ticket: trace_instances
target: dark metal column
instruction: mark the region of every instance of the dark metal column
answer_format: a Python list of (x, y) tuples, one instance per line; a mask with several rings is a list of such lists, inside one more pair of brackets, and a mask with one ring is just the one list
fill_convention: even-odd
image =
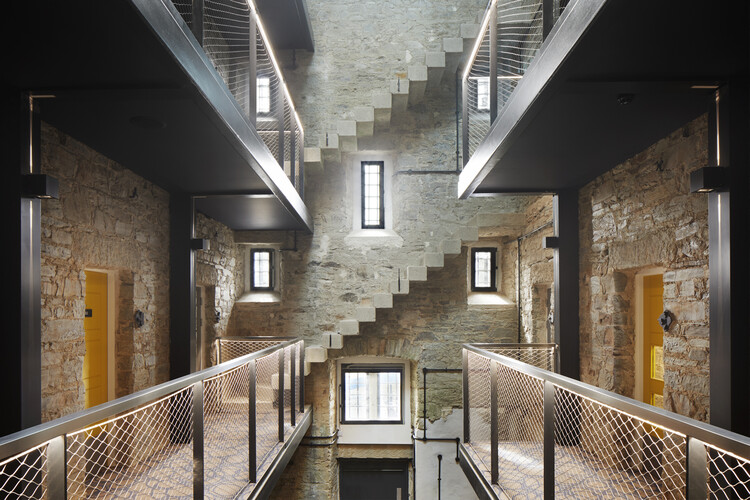
[(578, 192), (573, 189), (557, 193), (553, 198), (554, 230), (558, 245), (554, 252), (554, 320), (555, 342), (559, 347), (560, 358), (559, 373), (575, 379), (580, 379), (579, 366), (579, 271)]
[(3, 88), (2, 123), (3, 146), (2, 151), (3, 165), (6, 173), (3, 184), (3, 212), (9, 233), (8, 241), (10, 249), (6, 254), (5, 271), (11, 292), (3, 302), (5, 329), (2, 345), (2, 359), (0, 372), (6, 392), (5, 407), (0, 417), (0, 435), (5, 435), (41, 423), (41, 346), (40, 237), (41, 231), (40, 200), (20, 197), (24, 173), (39, 173), (39, 116), (30, 112), (30, 98), (16, 89)]
[(247, 111), (249, 119), (252, 125), (256, 127), (257, 109), (257, 30), (255, 14), (251, 12), (249, 22), (249, 51), (248, 74), (248, 96)]
[(195, 267), (194, 252), (190, 246), (194, 233), (194, 213), (192, 197), (183, 193), (171, 193), (170, 199), (170, 378), (173, 379), (190, 373), (197, 368), (197, 336), (194, 311), (196, 306), (195, 291)]
[(490, 363), (490, 429), (491, 475), (491, 484), (498, 484), (499, 478), (499, 458), (498, 435), (498, 369), (499, 364), (493, 360)]
[(750, 344), (746, 330), (750, 317), (748, 286), (750, 275), (745, 237), (750, 219), (750, 205), (747, 191), (750, 186), (748, 142), (750, 135), (749, 89), (748, 80), (734, 80), (717, 91), (709, 111), (709, 161), (712, 166), (727, 167), (728, 186), (723, 190), (710, 193), (708, 201), (709, 217), (710, 371), (710, 417), (713, 424), (744, 435), (750, 435), (750, 365), (747, 361)]
[(469, 130), (468, 111), (469, 107), (468, 96), (468, 90), (469, 82), (468, 78), (463, 78), (462, 81), (462, 143), (463, 165), (465, 166), (469, 160)]
[(201, 46), (203, 46), (204, 38), (204, 0), (192, 0), (192, 21), (191, 28), (195, 37)]
[(279, 135), (278, 142), (278, 153), (277, 160), (282, 170), (285, 171), (284, 166), (285, 135), (285, 113), (286, 101), (282, 83), (279, 79), (278, 84), (278, 89), (276, 102), (274, 104), (276, 107), (276, 115), (278, 122), (278, 131)]
[(284, 442), (284, 437), (284, 378), (285, 374), (284, 370), (285, 356), (285, 349), (279, 349), (278, 378), (278, 438), (279, 442)]
[(549, 500), (554, 499), (555, 491), (555, 459), (554, 455), (555, 449), (555, 386), (551, 383), (545, 380), (544, 384), (543, 407), (543, 482), (544, 496), (545, 500)]
[(193, 384), (192, 401), (192, 426), (193, 448), (193, 498), (198, 499), (204, 498), (204, 395), (203, 381)]
[(498, 108), (497, 90), (498, 82), (498, 41), (497, 36), (498, 32), (497, 19), (497, 6), (491, 6), (489, 21), (490, 68), (489, 73), (490, 122), (490, 124), (494, 123), (497, 116)]
[(290, 425), (295, 426), (296, 424), (296, 397), (295, 399), (296, 391), (296, 347), (293, 347), (290, 351), (290, 417)]
[(470, 373), (468, 357), (469, 353), (466, 349), (462, 349), (462, 369), (463, 373), (462, 377), (463, 407), (463, 429), (464, 443), (470, 443), (470, 425), (469, 414), (470, 410), (469, 405), (469, 377)]
[(688, 500), (695, 500), (699, 499), (703, 500), (709, 497), (708, 493), (707, 466), (707, 451), (704, 443), (692, 437), (687, 437), (687, 496)]
[(248, 455), (249, 461), (249, 482), (254, 484), (257, 480), (257, 440), (256, 395), (256, 361), (254, 360), (249, 363), (249, 392), (248, 396), (249, 406), (249, 413), (248, 417), (249, 429)]

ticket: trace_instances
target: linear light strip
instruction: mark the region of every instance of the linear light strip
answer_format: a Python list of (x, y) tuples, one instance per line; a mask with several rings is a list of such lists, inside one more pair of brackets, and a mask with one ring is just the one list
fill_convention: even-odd
[(288, 100), (291, 109), (293, 113), (298, 126), (301, 132), (304, 133), (303, 127), (300, 119), (298, 115), (284, 78), (276, 59), (272, 48), (266, 35), (266, 32), (257, 10), (254, 0), (246, 0), (249, 7), (255, 18), (256, 24), (265, 43), (269, 55), (277, 75), (282, 85), (285, 94)]
[(475, 45), (468, 63), (464, 72), (463, 79), (467, 79), (481, 46), (485, 31), (487, 30), (489, 24), (491, 9), (496, 8), (497, 0), (492, 0), (486, 11), (479, 33), (475, 42)]

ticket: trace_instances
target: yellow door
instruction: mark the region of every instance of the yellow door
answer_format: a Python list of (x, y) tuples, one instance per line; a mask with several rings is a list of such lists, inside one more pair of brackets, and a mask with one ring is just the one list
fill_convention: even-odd
[(643, 333), (644, 345), (643, 360), (644, 372), (643, 376), (644, 384), (644, 402), (663, 409), (663, 391), (664, 387), (663, 376), (664, 372), (663, 353), (663, 330), (658, 321), (659, 316), (663, 313), (663, 284), (662, 275), (652, 275), (643, 277)]
[(85, 353), (83, 371), (83, 380), (85, 391), (85, 407), (89, 408), (107, 402), (108, 398), (107, 333), (108, 324), (107, 311), (107, 274), (91, 271), (86, 271), (86, 286), (84, 326), (85, 334)]

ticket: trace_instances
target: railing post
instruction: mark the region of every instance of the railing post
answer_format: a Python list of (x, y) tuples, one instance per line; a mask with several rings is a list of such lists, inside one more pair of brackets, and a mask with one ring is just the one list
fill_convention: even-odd
[(462, 378), (463, 386), (463, 416), (464, 438), (464, 443), (470, 443), (470, 420), (469, 415), (470, 411), (469, 402), (469, 374), (470, 376), (468, 357), (468, 351), (465, 349), (462, 350), (462, 364), (463, 374)]
[(489, 16), (490, 60), (489, 79), (490, 117), (490, 125), (494, 122), (497, 116), (498, 108), (497, 90), (498, 82), (498, 66), (497, 61), (498, 57), (497, 22), (497, 6), (491, 6)]
[(554, 499), (555, 491), (555, 465), (554, 461), (555, 433), (555, 386), (551, 383), (545, 380), (544, 385), (543, 408), (543, 472), (544, 496), (545, 500), (550, 500)]
[(283, 84), (279, 75), (277, 76), (278, 82), (277, 102), (276, 102), (278, 126), (279, 139), (278, 140), (278, 155), (277, 159), (280, 166), (285, 173), (284, 163), (285, 135), (285, 97), (283, 89)]
[(296, 389), (296, 352), (297, 348), (294, 344), (290, 350), (290, 422), (291, 426), (296, 426), (296, 403), (295, 399)]
[(256, 13), (251, 10), (249, 20), (249, 49), (248, 72), (248, 95), (247, 112), (250, 123), (255, 127), (257, 123), (257, 38)]
[(497, 371), (498, 363), (492, 359), (490, 362), (490, 411), (491, 421), (490, 430), (491, 434), (490, 438), (491, 452), (491, 484), (498, 484), (499, 476), (499, 461), (498, 438), (498, 370)]
[(304, 393), (305, 385), (305, 350), (304, 341), (302, 341), (300, 345), (300, 374), (299, 381), (300, 385), (299, 398), (299, 403), (300, 411), (304, 411), (305, 406), (304, 405), (305, 397)]
[(545, 41), (555, 23), (560, 9), (560, 0), (543, 0), (542, 9), (542, 17), (543, 39)]
[(468, 74), (462, 78), (462, 141), (463, 163), (464, 167), (469, 162), (469, 115), (468, 110), (469, 106), (468, 99)]
[(203, 382), (201, 381), (192, 385), (193, 392), (192, 397), (192, 426), (193, 448), (193, 497), (196, 499), (204, 499), (204, 423), (203, 419), (204, 413), (203, 386)]
[(296, 152), (296, 132), (297, 126), (296, 121), (292, 118), (290, 128), (290, 178), (292, 185), (296, 187), (297, 184), (296, 179), (296, 170), (295, 166)]
[(284, 442), (284, 375), (285, 348), (279, 349), (278, 384), (278, 434), (279, 432), (278, 438), (279, 442)]
[[(300, 128), (300, 144), (299, 157), (300, 155), (299, 164), (299, 181), (298, 192), (301, 198), (304, 200), (304, 142), (304, 131)], [(304, 350), (304, 345), (301, 349)]]
[(222, 362), (221, 349), (221, 339), (217, 339), (216, 341), (217, 345), (217, 364), (219, 364)]
[(249, 435), (248, 448), (249, 470), (249, 482), (254, 484), (257, 480), (257, 432), (256, 409), (256, 365), (257, 361), (254, 360), (249, 363), (249, 390), (248, 394), (249, 408), (248, 421)]
[(67, 472), (66, 449), (66, 436), (62, 435), (55, 438), (50, 441), (47, 447), (47, 488), (48, 500), (63, 500), (67, 498)]
[(696, 439), (688, 436), (687, 441), (687, 500), (695, 500), (699, 499), (704, 500), (708, 498), (707, 463), (707, 453), (705, 445), (702, 441)]
[(195, 37), (202, 47), (204, 43), (204, 10), (205, 12), (204, 0), (193, 0), (192, 5), (192, 31)]

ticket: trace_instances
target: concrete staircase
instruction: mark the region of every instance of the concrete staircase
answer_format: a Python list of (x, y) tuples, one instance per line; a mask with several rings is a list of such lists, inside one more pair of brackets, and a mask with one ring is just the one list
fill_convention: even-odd
[[(375, 92), (370, 105), (355, 108), (353, 119), (339, 120), (318, 138), (318, 147), (304, 147), (305, 168), (323, 168), (326, 161), (340, 161), (342, 152), (353, 152), (358, 150), (358, 138), (371, 136), (389, 128), (393, 117), (408, 110), (409, 106), (420, 103), (428, 90), (439, 86), (444, 78), (453, 78), (462, 60), (466, 59), (472, 49), (480, 28), (479, 24), (461, 24), (459, 38), (443, 38), (441, 51), (425, 52), (424, 64), (415, 64), (408, 67), (406, 71), (395, 74), (396, 78), (390, 82), (388, 90)], [(409, 294), (410, 283), (426, 281), (428, 277), (428, 269), (439, 269), (445, 266), (445, 256), (460, 254), (464, 243), (478, 241), (483, 223), (492, 219), (491, 214), (478, 214), (467, 226), (459, 228), (451, 237), (435, 243), (426, 243), (418, 265), (406, 266), (404, 275), (390, 282), (385, 291), (381, 290), (362, 300), (351, 317), (341, 320), (337, 326), (337, 331), (324, 333), (321, 345), (308, 345), (305, 350), (305, 375), (310, 373), (311, 364), (326, 362), (329, 349), (342, 349), (345, 337), (358, 335), (361, 323), (376, 322), (377, 310), (393, 308), (394, 296)]]
[(339, 120), (320, 136), (315, 147), (304, 147), (305, 168), (322, 168), (326, 160), (340, 161), (341, 152), (352, 152), (358, 150), (358, 138), (371, 136), (378, 131), (386, 130), (390, 126), (392, 118), (407, 111), (409, 106), (420, 103), (429, 89), (438, 87), (444, 78), (453, 78), (461, 61), (465, 59), (472, 49), (480, 27), (480, 24), (461, 24), (459, 37), (442, 39), (442, 50), (425, 52), (424, 64), (412, 64), (403, 72), (395, 73), (395, 79), (389, 82), (388, 90), (375, 92), (369, 105), (354, 108), (353, 119)]

